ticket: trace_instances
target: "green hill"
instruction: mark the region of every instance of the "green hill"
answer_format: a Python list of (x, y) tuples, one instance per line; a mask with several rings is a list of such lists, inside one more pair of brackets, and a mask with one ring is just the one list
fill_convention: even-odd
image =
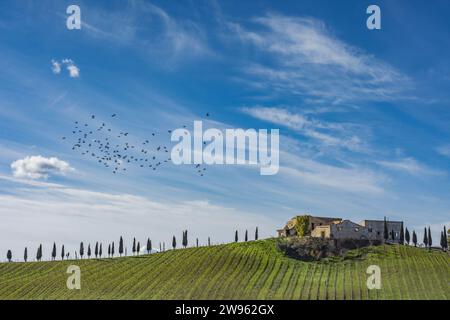
[[(302, 262), (285, 257), (276, 249), (275, 240), (262, 240), (244, 243), (236, 243), (217, 246), (173, 250), (163, 253), (123, 258), (49, 262), (0, 263), (0, 299), (450, 299), (450, 256), (446, 253), (396, 245), (373, 247), (351, 251), (344, 257), (330, 259), (319, 262)], [(366, 267), (372, 264), (380, 265), (382, 275), (382, 289), (369, 291), (366, 286)], [(67, 267), (73, 263), (81, 267), (81, 290), (70, 290), (66, 289)]]

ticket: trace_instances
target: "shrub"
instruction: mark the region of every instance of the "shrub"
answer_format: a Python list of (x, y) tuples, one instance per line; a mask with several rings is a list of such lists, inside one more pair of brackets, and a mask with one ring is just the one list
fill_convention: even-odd
[(296, 231), (298, 236), (301, 237), (308, 235), (309, 229), (309, 216), (305, 216), (297, 216), (296, 219)]

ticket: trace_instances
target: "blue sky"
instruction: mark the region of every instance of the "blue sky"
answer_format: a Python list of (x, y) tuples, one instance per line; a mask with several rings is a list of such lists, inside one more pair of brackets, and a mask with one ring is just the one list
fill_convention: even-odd
[[(366, 9), (373, 1), (317, 1), (176, 1), (76, 1), (81, 8), (82, 30), (67, 30), (66, 23), (68, 1), (3, 1), (0, 5), (0, 215), (0, 250), (34, 248), (41, 242), (47, 245), (55, 241), (75, 249), (79, 242), (110, 241), (120, 237), (169, 242), (172, 235), (188, 229), (204, 243), (209, 235), (216, 242), (230, 241), (237, 227), (241, 232), (259, 225), (263, 237), (271, 236), (291, 216), (305, 211), (314, 215), (337, 216), (358, 221), (365, 219), (401, 219), (420, 234), (425, 225), (431, 225), (438, 244), (437, 233), (444, 224), (449, 225), (450, 153), (450, 41), (447, 14), (450, 9), (449, 1), (435, 1), (431, 7), (424, 1), (376, 1), (382, 11), (382, 30), (366, 29)], [(280, 172), (274, 176), (262, 176), (252, 167), (212, 166), (201, 179), (191, 167), (170, 165), (156, 172), (131, 168), (126, 174), (114, 175), (96, 162), (77, 153), (60, 137), (69, 135), (74, 121), (87, 122), (91, 114), (113, 126), (114, 130), (130, 132), (130, 141), (142, 141), (155, 131), (159, 133), (155, 143), (171, 145), (168, 135), (161, 134), (184, 125), (191, 129), (194, 120), (203, 120), (208, 127), (280, 129)], [(58, 159), (46, 176), (31, 176), (10, 167), (15, 161), (32, 156)], [(54, 73), (52, 61), (60, 63), (60, 72)], [(117, 112), (117, 120), (109, 117)]]

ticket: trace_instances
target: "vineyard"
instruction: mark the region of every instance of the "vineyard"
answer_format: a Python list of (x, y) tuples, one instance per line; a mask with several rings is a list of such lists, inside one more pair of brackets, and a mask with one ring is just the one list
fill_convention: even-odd
[[(367, 248), (350, 251), (345, 257), (332, 258), (318, 262), (302, 262), (288, 258), (276, 249), (275, 239), (215, 246), (172, 250), (162, 253), (120, 258), (49, 262), (0, 263), (0, 299), (333, 299), (450, 299), (450, 256), (446, 253), (435, 250), (430, 251), (406, 246), (394, 245)], [(368, 290), (366, 284), (367, 277), (366, 268), (374, 264), (380, 266), (382, 288), (378, 290)], [(75, 264), (81, 268), (81, 290), (67, 290), (67, 266)]]

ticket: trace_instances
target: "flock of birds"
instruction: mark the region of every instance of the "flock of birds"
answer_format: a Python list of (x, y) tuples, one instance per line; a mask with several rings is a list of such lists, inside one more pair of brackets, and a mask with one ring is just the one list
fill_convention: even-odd
[[(130, 136), (129, 132), (115, 132), (112, 127), (103, 122), (96, 121), (96, 115), (91, 115), (89, 123), (85, 123), (78, 121), (74, 121), (74, 126), (71, 132), (71, 140), (66, 135), (61, 138), (65, 141), (72, 141), (71, 149), (79, 152), (84, 156), (94, 159), (97, 163), (111, 170), (114, 175), (120, 172), (126, 172), (130, 166), (136, 166), (139, 168), (155, 171), (165, 165), (170, 164), (171, 159), (169, 150), (166, 145), (157, 144), (155, 140), (160, 133), (152, 132), (149, 138), (139, 143), (132, 143), (129, 141)], [(203, 176), (206, 172), (206, 167), (199, 164), (193, 165), (196, 175)], [(110, 118), (117, 118), (117, 114), (112, 114)], [(167, 130), (170, 139), (171, 130)], [(207, 112), (206, 117), (211, 116)], [(182, 128), (187, 128), (184, 124)]]

